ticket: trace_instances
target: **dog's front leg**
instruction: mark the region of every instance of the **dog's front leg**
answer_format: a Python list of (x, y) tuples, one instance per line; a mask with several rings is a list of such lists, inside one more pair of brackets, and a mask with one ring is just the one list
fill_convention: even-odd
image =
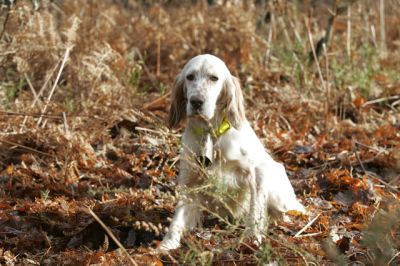
[(180, 201), (177, 208), (171, 224), (167, 233), (163, 239), (160, 245), (160, 250), (168, 250), (175, 249), (179, 247), (181, 238), (184, 231), (194, 226), (196, 222), (196, 210), (193, 204), (189, 204), (182, 201)]
[(250, 167), (249, 174), (250, 200), (250, 205), (249, 222), (250, 230), (249, 234), (255, 237), (257, 242), (261, 243), (262, 238), (262, 234), (265, 224), (265, 202), (266, 198), (264, 194), (264, 190), (262, 186), (263, 184), (262, 180), (258, 180), (255, 169)]

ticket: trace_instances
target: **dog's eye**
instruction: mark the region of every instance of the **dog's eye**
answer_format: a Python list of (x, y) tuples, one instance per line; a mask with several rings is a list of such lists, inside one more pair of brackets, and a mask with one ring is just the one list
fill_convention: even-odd
[(191, 81), (194, 80), (194, 75), (192, 74), (190, 74), (186, 76), (186, 79)]
[(218, 81), (218, 77), (213, 75), (209, 75), (211, 76), (209, 77), (211, 81), (215, 81), (213, 82)]

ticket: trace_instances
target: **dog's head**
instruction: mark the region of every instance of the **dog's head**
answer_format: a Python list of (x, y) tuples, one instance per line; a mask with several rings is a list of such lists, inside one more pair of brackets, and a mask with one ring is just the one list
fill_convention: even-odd
[(187, 117), (192, 117), (201, 116), (211, 121), (218, 113), (219, 117), (225, 118), (236, 128), (240, 128), (245, 118), (243, 97), (238, 79), (233, 77), (223, 61), (212, 55), (206, 54), (194, 57), (186, 64), (181, 72), (177, 77), (173, 86), (172, 97), (169, 119), (169, 126), (174, 127), (178, 125), (180, 121)]

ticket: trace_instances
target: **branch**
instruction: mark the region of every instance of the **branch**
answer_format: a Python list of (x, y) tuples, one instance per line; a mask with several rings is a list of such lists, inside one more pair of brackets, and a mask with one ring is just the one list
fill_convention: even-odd
[(359, 0), (352, 0), (344, 1), (343, 5), (338, 5), (337, 3), (341, 0), (337, 0), (333, 2), (332, 10), (330, 10), (330, 16), (328, 19), (328, 23), (325, 31), (325, 35), (319, 40), (315, 46), (315, 57), (313, 51), (309, 51), (309, 65), (311, 65), (318, 59), (321, 54), (321, 52), (322, 54), (324, 43), (326, 48), (328, 48), (332, 35), (334, 23), (337, 16), (343, 13), (354, 3)]

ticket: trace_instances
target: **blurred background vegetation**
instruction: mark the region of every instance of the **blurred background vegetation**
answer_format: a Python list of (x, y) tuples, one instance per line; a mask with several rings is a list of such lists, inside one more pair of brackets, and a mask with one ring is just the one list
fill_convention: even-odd
[[(11, 264), (58, 264), (123, 263), (113, 244), (91, 236), (95, 232), (102, 231), (80, 206), (90, 205), (110, 227), (134, 258), (146, 264), (172, 262), (210, 264), (239, 263), (260, 264), (270, 262), (282, 264), (304, 264), (351, 263), (359, 265), (398, 265), (400, 256), (399, 237), (400, 133), (400, 0), (242, 0), (102, 0), (42, 0), (0, 0), (0, 174), (3, 235), (0, 239), (0, 262)], [(234, 229), (209, 226), (213, 237), (188, 237), (183, 249), (174, 253), (168, 258), (152, 254), (151, 248), (161, 237), (175, 205), (175, 178), (179, 138), (165, 127), (171, 84), (182, 67), (191, 57), (209, 52), (224, 60), (233, 74), (240, 78), (247, 105), (247, 115), (257, 133), (276, 158), (284, 163), (299, 196), (312, 213), (319, 217), (302, 238), (293, 238), (294, 233), (306, 226), (307, 220), (272, 227), (264, 246), (258, 249), (230, 239), (236, 234)], [(144, 228), (152, 234), (139, 233)]]

